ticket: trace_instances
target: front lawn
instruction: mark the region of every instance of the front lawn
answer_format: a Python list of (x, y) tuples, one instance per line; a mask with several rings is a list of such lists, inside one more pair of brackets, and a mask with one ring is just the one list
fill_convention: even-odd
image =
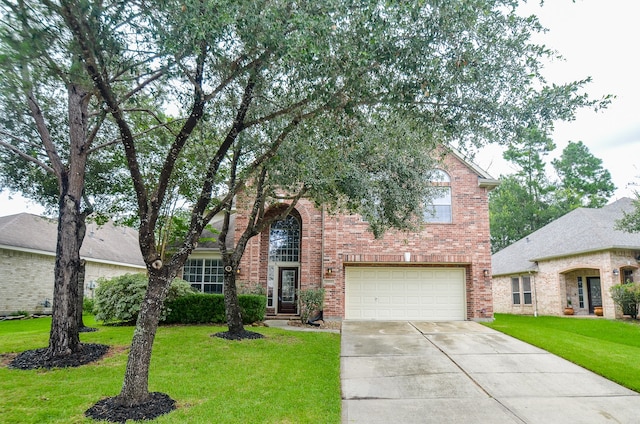
[(541, 316), (539, 317), (496, 314), (494, 323), (485, 323), (490, 327), (548, 351), (564, 358), (635, 391), (640, 393), (640, 323), (616, 320)]
[[(275, 423), (339, 423), (341, 402), (339, 370), (340, 339), (339, 334), (288, 331), (264, 327), (250, 329), (264, 334), (266, 338), (258, 340), (229, 341), (209, 335), (227, 328), (210, 326), (167, 326), (159, 328), (154, 347), (150, 375), (149, 390), (167, 393), (178, 402), (178, 409), (157, 419), (153, 423), (235, 423), (246, 422)], [(121, 387), (133, 328), (97, 326), (91, 317), (85, 317), (85, 325), (99, 328), (98, 332), (80, 334), (82, 342), (106, 344), (114, 347), (112, 354), (95, 363), (76, 368), (27, 371), (8, 369), (5, 365), (0, 368), (0, 423), (94, 423), (82, 414), (101, 398), (117, 395)], [(47, 345), (51, 319), (42, 318), (33, 320), (0, 322), (0, 359), (8, 359), (4, 354), (43, 347)]]

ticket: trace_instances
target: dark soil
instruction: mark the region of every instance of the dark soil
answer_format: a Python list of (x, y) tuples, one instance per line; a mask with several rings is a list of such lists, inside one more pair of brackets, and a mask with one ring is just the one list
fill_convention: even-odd
[(38, 349), (25, 351), (17, 355), (8, 365), (9, 368), (27, 370), (44, 368), (48, 369), (53, 368), (59, 368), (76, 367), (84, 365), (97, 360), (104, 356), (109, 349), (109, 346), (98, 344), (81, 344), (79, 350), (71, 354), (57, 357), (47, 358), (47, 348)]
[(258, 333), (245, 330), (239, 333), (232, 333), (228, 331), (216, 333), (211, 336), (216, 337), (222, 338), (228, 340), (233, 340), (256, 339), (260, 339), (266, 337), (259, 333)]
[(176, 402), (166, 394), (158, 392), (153, 392), (149, 394), (149, 401), (132, 407), (123, 406), (117, 397), (108, 398), (101, 400), (85, 412), (86, 416), (95, 420), (100, 420), (119, 423), (124, 423), (128, 420), (152, 420), (176, 409)]

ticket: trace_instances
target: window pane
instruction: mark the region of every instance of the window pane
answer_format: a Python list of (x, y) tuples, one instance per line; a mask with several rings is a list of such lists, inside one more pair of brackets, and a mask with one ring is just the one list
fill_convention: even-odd
[(529, 276), (523, 276), (522, 279), (522, 288), (523, 292), (531, 292), (531, 281)]
[(431, 181), (436, 182), (451, 182), (449, 174), (444, 171), (439, 169), (436, 169), (432, 171), (431, 177)]
[(222, 293), (223, 289), (224, 275), (222, 261), (218, 259), (188, 259), (185, 263), (183, 270), (183, 279), (190, 283), (193, 288), (205, 293)]
[(577, 277), (578, 291), (579, 303), (579, 307), (584, 309), (585, 305), (584, 291), (582, 277)]
[(520, 285), (519, 278), (512, 278), (511, 280), (512, 290), (513, 300), (513, 304), (520, 304)]
[(529, 305), (532, 304), (531, 280), (529, 276), (523, 276), (522, 279), (522, 291), (524, 303)]
[(447, 223), (452, 222), (451, 193), (451, 187), (442, 187), (441, 190), (440, 196), (431, 200), (432, 203), (425, 206), (424, 221), (434, 223)]
[(300, 236), (300, 225), (298, 221), (295, 217), (290, 215), (286, 218), (275, 222), (271, 225), (269, 243), (269, 260), (276, 262), (299, 262)]

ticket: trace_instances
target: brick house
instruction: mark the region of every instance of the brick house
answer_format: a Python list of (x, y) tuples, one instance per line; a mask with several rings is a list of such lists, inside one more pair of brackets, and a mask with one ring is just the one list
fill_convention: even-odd
[(595, 306), (602, 306), (604, 317), (611, 318), (620, 317), (621, 312), (617, 310), (610, 296), (610, 286), (628, 281), (637, 281), (640, 277), (639, 265), (640, 257), (640, 234), (628, 233), (615, 229), (615, 222), (622, 217), (624, 212), (633, 211), (633, 201), (627, 197), (599, 209), (579, 208), (563, 216), (519, 241), (493, 255), (492, 260), (494, 312), (530, 315), (561, 315), (569, 302), (577, 315), (593, 315)]
[[(491, 259), (489, 236), (488, 194), (499, 182), (452, 150), (445, 158), (439, 172), (439, 184), (446, 187), (441, 198), (434, 200), (432, 209), (436, 214), (426, 216), (422, 231), (416, 232), (389, 231), (380, 239), (376, 240), (361, 217), (354, 215), (332, 215), (303, 198), (286, 219), (273, 223), (270, 228), (250, 240), (240, 265), (237, 281), (240, 288), (258, 289), (267, 293), (267, 314), (273, 316), (297, 315), (298, 311), (296, 290), (323, 287), (325, 291), (324, 317), (328, 319), (401, 320), (479, 320), (492, 318)], [(223, 276), (219, 253), (213, 244), (206, 244), (196, 249), (186, 264), (182, 277), (204, 292), (222, 292)], [(247, 217), (239, 200), (233, 222), (236, 241), (246, 225)]]
[[(42, 217), (25, 213), (0, 217), (0, 306), (0, 315), (5, 315), (20, 311), (32, 313), (51, 313), (51, 301), (53, 297), (57, 234), (57, 220)], [(81, 251), (81, 258), (85, 259), (85, 295), (90, 297), (93, 293), (92, 284), (100, 277), (108, 278), (129, 273), (147, 272), (139, 250), (137, 232), (129, 228), (117, 227), (110, 223), (101, 226), (91, 223), (87, 225), (86, 235)]]

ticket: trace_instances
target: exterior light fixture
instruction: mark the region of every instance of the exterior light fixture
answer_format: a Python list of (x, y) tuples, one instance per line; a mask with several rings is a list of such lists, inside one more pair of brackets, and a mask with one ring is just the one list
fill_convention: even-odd
[(616, 269), (613, 269), (613, 274), (614, 276), (618, 276), (619, 275), (619, 271), (616, 267)]
[(327, 268), (326, 273), (328, 275), (332, 275), (333, 271), (333, 269), (331, 268)]
[(483, 273), (484, 277), (488, 277), (489, 275), (489, 270), (487, 269), (483, 269)]

